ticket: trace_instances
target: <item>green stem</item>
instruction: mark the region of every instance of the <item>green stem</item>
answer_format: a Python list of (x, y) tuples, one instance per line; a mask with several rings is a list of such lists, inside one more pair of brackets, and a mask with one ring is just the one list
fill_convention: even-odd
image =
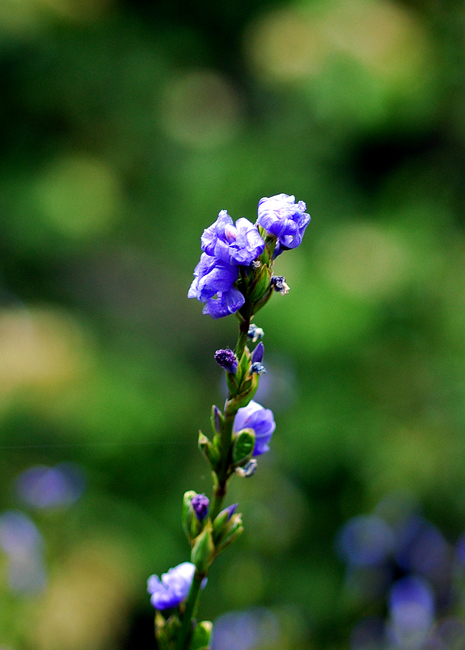
[(238, 342), (236, 348), (236, 355), (239, 362), (245, 349), (247, 343), (248, 333), (250, 326), (250, 322), (251, 318), (250, 316), (241, 321), (239, 331), (239, 335)]
[(205, 577), (205, 574), (198, 574), (196, 570), (186, 603), (181, 626), (177, 639), (176, 646), (176, 650), (188, 650), (189, 642), (192, 629), (192, 619), (195, 613), (202, 582)]

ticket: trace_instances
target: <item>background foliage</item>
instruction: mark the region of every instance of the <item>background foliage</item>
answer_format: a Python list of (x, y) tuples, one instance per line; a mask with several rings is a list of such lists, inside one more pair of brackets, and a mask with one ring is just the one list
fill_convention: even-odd
[[(339, 529), (350, 517), (370, 511), (391, 493), (408, 494), (452, 544), (465, 529), (465, 337), (464, 183), (465, 147), (464, 4), (422, 0), (327, 0), (176, 3), (121, 0), (0, 0), (0, 424), (0, 509), (27, 512), (44, 537), (45, 588), (12, 588), (8, 554), (0, 551), (0, 645), (13, 650), (113, 650), (153, 648), (152, 613), (144, 580), (188, 558), (179, 520), (181, 495), (186, 489), (209, 490), (210, 480), (195, 443), (198, 427), (207, 430), (212, 399), (220, 405), (224, 391), (212, 353), (235, 342), (236, 320), (211, 321), (186, 295), (199, 254), (199, 236), (222, 208), (255, 221), (258, 198), (284, 192), (306, 201), (312, 220), (302, 246), (276, 263), (292, 288), (288, 297), (275, 296), (256, 323), (265, 329), (268, 370), (256, 399), (275, 412), (277, 427), (272, 448), (252, 480), (235, 481), (231, 498), (241, 503), (247, 530), (239, 544), (217, 562), (202, 600), (202, 617), (214, 619), (224, 612), (267, 606), (279, 624), (279, 641), (267, 641), (267, 647), (346, 649), (352, 624), (373, 607), (349, 592), (333, 543)], [(76, 463), (86, 480), (87, 490), (73, 505), (42, 509), (22, 504), (15, 487), (18, 475), (35, 464)]]

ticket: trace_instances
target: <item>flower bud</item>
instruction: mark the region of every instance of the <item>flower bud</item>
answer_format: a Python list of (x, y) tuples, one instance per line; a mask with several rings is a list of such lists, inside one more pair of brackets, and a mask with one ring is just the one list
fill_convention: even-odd
[(249, 285), (246, 298), (251, 302), (257, 302), (265, 295), (270, 285), (271, 275), (271, 269), (265, 264), (254, 271), (253, 278)]
[(217, 542), (216, 549), (218, 554), (221, 552), (241, 535), (243, 531), (242, 515), (239, 513), (232, 517), (230, 521), (227, 525), (223, 530)]
[(222, 350), (217, 350), (214, 356), (215, 361), (227, 372), (233, 374), (237, 372), (238, 365), (238, 361), (236, 356), (232, 350), (228, 349), (220, 349)]
[(182, 514), (182, 525), (188, 541), (190, 542), (198, 536), (202, 529), (202, 525), (196, 514), (192, 505), (192, 500), (197, 496), (199, 496), (194, 490), (186, 491), (183, 497)]
[(259, 342), (252, 354), (252, 364), (256, 363), (260, 363), (263, 359), (264, 353), (264, 346), (262, 342)]
[(220, 458), (220, 453), (214, 441), (213, 443), (199, 430), (198, 446), (205, 457), (210, 466), (213, 471), (215, 471), (218, 465)]
[(215, 548), (212, 536), (212, 527), (210, 522), (208, 522), (201, 534), (197, 538), (191, 553), (191, 561), (196, 567), (198, 573), (203, 574), (207, 571), (214, 558), (215, 552)]
[(212, 407), (211, 419), (211, 423), (214, 434), (220, 434), (221, 428), (221, 426), (223, 419), (221, 412), (214, 404)]
[(197, 624), (193, 631), (192, 636), (189, 647), (189, 650), (207, 650), (209, 647), (210, 641), (213, 625), (210, 621), (202, 621)]
[(194, 513), (199, 521), (202, 522), (208, 514), (209, 508), (209, 499), (203, 494), (196, 494), (191, 498), (191, 503)]
[(212, 524), (213, 534), (213, 538), (216, 546), (218, 541), (223, 534), (226, 526), (228, 524), (236, 510), (238, 504), (234, 504), (229, 506), (221, 511), (214, 520)]

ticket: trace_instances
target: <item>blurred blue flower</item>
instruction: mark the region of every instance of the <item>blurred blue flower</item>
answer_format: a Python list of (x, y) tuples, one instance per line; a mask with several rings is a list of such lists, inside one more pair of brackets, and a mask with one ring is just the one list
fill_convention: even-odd
[(10, 588), (15, 592), (25, 595), (39, 593), (46, 587), (46, 574), (44, 566), (42, 550), (43, 546), (43, 538), (35, 523), (25, 514), (19, 511), (8, 511), (0, 515), (0, 548), (8, 555), (8, 576)]
[(302, 201), (295, 203), (295, 196), (282, 193), (277, 195), (260, 199), (258, 206), (258, 216), (257, 223), (270, 233), (278, 238), (275, 254), (277, 255), (285, 249), (292, 249), (298, 247), (301, 243), (306, 228), (310, 220), (310, 216), (305, 212), (306, 208), (306, 204)]
[(248, 428), (253, 429), (255, 434), (255, 444), (253, 456), (261, 455), (269, 450), (268, 444), (276, 427), (272, 411), (265, 408), (253, 400), (245, 407), (239, 409), (236, 415), (234, 423), (234, 432), (237, 433), (243, 429)]
[(81, 468), (77, 465), (69, 463), (63, 463), (53, 467), (40, 465), (29, 468), (20, 474), (16, 479), (15, 488), (18, 497), (24, 504), (40, 509), (54, 508), (72, 505), (81, 497), (85, 489), (85, 479)]
[(204, 252), (227, 264), (248, 266), (263, 252), (265, 244), (258, 231), (257, 227), (245, 218), (238, 219), (235, 226), (232, 219), (225, 209), (219, 212), (217, 221), (204, 231), (201, 237), (201, 247)]
[(161, 581), (157, 575), (153, 575), (148, 578), (147, 585), (147, 590), (151, 597), (151, 603), (156, 609), (163, 610), (169, 608), (175, 607), (187, 598), (193, 578), (195, 570), (195, 565), (189, 562), (184, 562), (173, 568), (169, 569), (168, 573), (162, 574)]
[(451, 557), (451, 549), (441, 532), (430, 522), (417, 514), (405, 521), (398, 532), (396, 544), (396, 561), (403, 570), (421, 574), (429, 578), (442, 575), (447, 571)]
[(246, 611), (231, 612), (219, 617), (214, 623), (211, 650), (250, 650), (261, 647), (274, 646), (279, 640), (279, 626), (276, 618), (270, 610), (263, 608), (258, 608)]
[(5, 553), (11, 557), (22, 557), (30, 553), (43, 547), (43, 539), (39, 530), (31, 518), (24, 513), (19, 511), (12, 510), (4, 512), (0, 516), (0, 546)]
[(366, 566), (375, 565), (385, 561), (394, 548), (394, 535), (392, 530), (382, 518), (375, 515), (360, 515), (349, 520), (341, 530), (336, 540), (336, 548), (342, 559), (355, 566)]
[(388, 605), (390, 617), (388, 628), (388, 633), (392, 642), (401, 647), (410, 648), (419, 648), (427, 638), (434, 622), (434, 593), (428, 581), (417, 576), (409, 575), (395, 582), (390, 592)]

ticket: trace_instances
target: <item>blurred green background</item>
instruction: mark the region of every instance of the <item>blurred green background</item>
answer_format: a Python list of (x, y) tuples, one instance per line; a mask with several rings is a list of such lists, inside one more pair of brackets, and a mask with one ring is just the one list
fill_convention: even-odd
[[(272, 447), (252, 480), (234, 480), (229, 502), (239, 500), (247, 528), (242, 540), (216, 562), (200, 606), (203, 619), (256, 606), (268, 606), (280, 624), (279, 649), (347, 649), (351, 624), (361, 616), (360, 605), (344, 591), (344, 567), (334, 551), (334, 537), (347, 518), (370, 511), (382, 497), (398, 490), (412, 494), (451, 542), (465, 530), (465, 243), (463, 210), (465, 203), (465, 5), (427, 0), (275, 0), (180, 2), (169, 0), (0, 0), (0, 511), (21, 510), (35, 522), (43, 537), (47, 584), (38, 594), (11, 589), (8, 554), (0, 551), (0, 646), (12, 650), (117, 650), (155, 648), (145, 579), (189, 558), (180, 523), (180, 500), (185, 489), (210, 492), (210, 476), (195, 444), (199, 427), (207, 432), (212, 399), (220, 406), (225, 394), (213, 351), (236, 343), (236, 319), (210, 320), (186, 294), (200, 253), (199, 236), (222, 208), (255, 221), (258, 199), (285, 191), (306, 202), (312, 219), (301, 247), (278, 258), (275, 268), (292, 287), (288, 297), (276, 296), (256, 320), (265, 331), (267, 373), (257, 400), (274, 411), (277, 425)], [(75, 462), (86, 477), (87, 491), (70, 507), (40, 509), (22, 504), (14, 487), (19, 474), (32, 466)]]

